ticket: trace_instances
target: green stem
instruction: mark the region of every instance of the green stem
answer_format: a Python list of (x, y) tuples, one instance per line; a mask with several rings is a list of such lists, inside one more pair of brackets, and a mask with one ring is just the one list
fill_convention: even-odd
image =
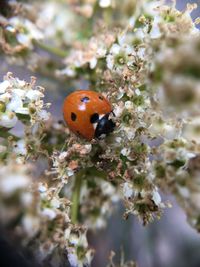
[(83, 176), (82, 178), (83, 173), (81, 172), (79, 172), (76, 176), (75, 181), (73, 193), (72, 198), (72, 204), (71, 215), (72, 223), (77, 223), (78, 219), (79, 199), (80, 201), (80, 193), (82, 181)]
[(56, 47), (50, 46), (44, 43), (34, 40), (34, 44), (40, 48), (57, 56), (62, 57), (66, 57), (68, 53), (67, 52)]
[(0, 137), (3, 138), (9, 139), (7, 138), (11, 137), (14, 139), (12, 140), (18, 141), (20, 138), (11, 133), (3, 128), (0, 127)]
[(88, 168), (86, 168), (78, 173), (77, 174), (75, 178), (75, 182), (73, 190), (72, 198), (71, 217), (72, 223), (77, 223), (78, 221), (78, 216), (80, 197), (80, 189), (81, 191), (82, 180), (87, 176), (94, 176), (98, 177), (103, 180), (106, 179), (107, 175), (102, 171), (96, 170), (96, 168), (90, 167)]

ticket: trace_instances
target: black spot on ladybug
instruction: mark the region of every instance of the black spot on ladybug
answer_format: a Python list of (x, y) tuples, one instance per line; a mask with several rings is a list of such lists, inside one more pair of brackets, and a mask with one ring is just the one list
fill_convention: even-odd
[(71, 120), (74, 121), (75, 121), (77, 117), (75, 113), (71, 112)]
[(86, 96), (82, 98), (81, 101), (81, 102), (86, 103), (90, 101), (89, 97)]
[(104, 100), (104, 99), (100, 94), (99, 98), (100, 100)]
[(90, 120), (90, 121), (92, 124), (97, 122), (99, 120), (99, 116), (98, 113), (95, 113), (91, 115)]

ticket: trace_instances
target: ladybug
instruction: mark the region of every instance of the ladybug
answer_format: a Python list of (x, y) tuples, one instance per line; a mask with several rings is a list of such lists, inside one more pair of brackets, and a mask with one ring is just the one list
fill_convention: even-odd
[(63, 109), (63, 113), (64, 119), (70, 130), (86, 139), (90, 141), (94, 138), (100, 138), (110, 133), (114, 130), (115, 124), (110, 117), (113, 113), (111, 104), (109, 102), (102, 94), (89, 90), (77, 90), (66, 97), (64, 101)]

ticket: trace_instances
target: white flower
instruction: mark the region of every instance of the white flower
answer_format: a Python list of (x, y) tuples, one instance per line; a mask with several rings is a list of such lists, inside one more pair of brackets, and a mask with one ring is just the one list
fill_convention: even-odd
[[(7, 127), (5, 128), (10, 128), (14, 127), (18, 120), (16, 114), (29, 115), (31, 124), (34, 125), (36, 121), (44, 120), (48, 120), (50, 115), (47, 111), (43, 109), (44, 104), (41, 99), (44, 95), (38, 88), (34, 88), (35, 81), (34, 77), (31, 81), (31, 83), (27, 83), (24, 81), (13, 77), (11, 73), (8, 73), (4, 80), (0, 85), (0, 109), (1, 107), (0, 114), (0, 126)], [(28, 115), (26, 118), (29, 119)]]
[(60, 206), (60, 201), (56, 198), (54, 197), (51, 201), (50, 203), (53, 208), (59, 208)]
[(65, 240), (69, 240), (71, 231), (70, 228), (66, 228), (68, 229), (65, 229), (64, 234), (64, 238)]
[(44, 208), (41, 212), (42, 215), (49, 218), (51, 220), (53, 220), (56, 216), (56, 212), (52, 209), (48, 208)]
[(124, 194), (125, 198), (129, 198), (133, 196), (134, 191), (133, 190), (132, 184), (131, 184), (127, 182), (126, 181), (123, 185), (123, 196)]
[(124, 156), (128, 156), (130, 153), (130, 149), (128, 148), (124, 148), (121, 150), (121, 154)]
[(50, 113), (45, 110), (42, 110), (38, 112), (38, 115), (40, 119), (45, 121), (49, 119), (50, 117)]
[(14, 148), (13, 147), (13, 151), (17, 154), (21, 155), (25, 155), (27, 154), (27, 150), (26, 145), (24, 140), (21, 140), (17, 141), (17, 142)]
[(123, 106), (117, 106), (113, 109), (115, 110), (113, 111), (116, 117), (120, 117), (122, 115), (124, 108)]
[(193, 116), (190, 120), (185, 123), (183, 129), (183, 136), (187, 139), (189, 140), (190, 139), (197, 141), (195, 142), (200, 142), (200, 117), (198, 116)]
[(26, 97), (27, 97), (32, 101), (36, 101), (45, 96), (44, 95), (44, 94), (37, 90), (29, 89), (31, 90), (28, 90), (27, 94), (26, 92)]
[(6, 152), (7, 148), (6, 146), (0, 145), (0, 153), (2, 153)]
[(177, 188), (180, 195), (186, 199), (190, 197), (190, 193), (188, 188), (187, 187), (179, 186)]
[(68, 253), (67, 258), (68, 256), (68, 260), (71, 266), (74, 267), (79, 267), (78, 258), (76, 254), (74, 253)]
[(128, 44), (127, 45), (124, 41), (124, 35), (123, 35), (118, 38), (118, 40), (119, 44), (115, 43), (114, 43), (110, 49), (108, 56), (106, 57), (107, 67), (111, 70), (119, 71), (120, 70), (124, 67), (125, 64), (130, 65), (132, 64), (133, 60), (133, 58), (129, 55), (132, 55), (134, 52), (133, 48)]
[(152, 199), (157, 206), (161, 203), (161, 198), (159, 193), (155, 190), (156, 191), (153, 191)]
[(109, 7), (110, 5), (111, 7), (111, 0), (100, 0), (99, 3), (100, 7), (105, 8)]
[(135, 91), (135, 93), (137, 96), (141, 95), (141, 91), (137, 88)]
[(67, 173), (68, 177), (73, 176), (74, 175), (74, 171), (69, 168), (67, 168)]
[(26, 207), (30, 207), (30, 206), (33, 202), (33, 196), (31, 192), (22, 192), (20, 197), (22, 205)]
[(129, 140), (133, 140), (135, 136), (135, 130), (131, 128), (131, 129), (128, 127), (124, 127), (124, 129), (126, 132), (127, 137)]
[(47, 188), (46, 184), (42, 183), (39, 183), (38, 189), (40, 193), (43, 193), (47, 191)]
[(177, 129), (173, 126), (175, 125), (164, 124), (163, 126), (163, 130), (164, 136), (168, 139), (173, 139), (177, 137)]
[(7, 92), (6, 92), (0, 95), (0, 101), (5, 102), (9, 101), (10, 97), (11, 99), (11, 94)]
[(30, 46), (31, 42), (30, 44), (30, 40), (29, 36), (21, 33), (19, 33), (18, 35), (17, 33), (17, 38), (18, 42), (24, 45), (29, 46)]
[(101, 229), (105, 227), (106, 225), (105, 219), (101, 217), (97, 217), (95, 223), (95, 228), (97, 229)]
[(130, 101), (126, 101), (125, 104), (125, 108), (129, 110), (132, 110), (134, 106), (133, 104), (134, 103)]
[(68, 151), (63, 151), (65, 152), (61, 152), (58, 158), (60, 162), (61, 162), (65, 161), (66, 157), (70, 154), (69, 153)]
[(70, 237), (69, 242), (74, 245), (78, 245), (79, 243), (79, 239), (77, 235), (75, 235), (71, 234)]
[[(17, 88), (13, 88), (12, 90), (12, 94), (15, 95), (16, 95), (23, 99), (25, 97), (26, 91), (23, 89)], [(20, 81), (18, 80), (19, 83), (23, 82), (22, 83), (20, 86), (23, 87), (25, 86), (24, 81)], [(11, 85), (10, 85), (10, 86), (14, 87)]]
[(5, 173), (3, 177), (3, 178), (0, 179), (0, 191), (4, 193), (3, 194), (7, 195), (11, 195), (14, 192), (18, 190), (27, 188), (29, 185), (29, 179), (26, 175), (18, 173)]
[(122, 138), (120, 137), (116, 137), (115, 139), (117, 143), (121, 143), (122, 142)]
[(139, 48), (137, 52), (137, 56), (142, 60), (146, 59), (145, 58), (146, 48)]
[(24, 229), (26, 233), (29, 237), (33, 237), (36, 234), (40, 227), (40, 221), (38, 217), (30, 215), (31, 214), (27, 214), (22, 220), (23, 229)]
[(13, 94), (11, 99), (7, 105), (7, 107), (6, 105), (7, 110), (12, 111), (17, 113), (16, 111), (21, 108), (23, 107), (23, 103), (22, 100), (18, 95), (14, 94)]
[(143, 41), (145, 37), (145, 34), (143, 29), (139, 28), (134, 31), (134, 36), (135, 38), (140, 40)]
[(21, 89), (14, 89), (12, 92), (11, 99), (7, 104), (6, 109), (10, 111), (12, 111), (16, 113), (23, 114), (28, 114), (29, 112), (27, 107), (23, 107), (23, 98), (24, 94), (23, 94)]
[(83, 147), (86, 149), (86, 153), (90, 153), (91, 149), (92, 149), (92, 145), (90, 144), (88, 144)]
[(15, 126), (18, 120), (15, 114), (13, 113), (4, 113), (2, 116), (0, 113), (0, 126), (8, 128), (11, 128)]
[(1, 83), (0, 84), (0, 94), (6, 93), (5, 92), (6, 90), (10, 85), (9, 81), (6, 80)]
[(25, 107), (19, 107), (14, 111), (19, 114), (29, 115), (29, 109)]
[(101, 184), (100, 184), (103, 195), (113, 196), (112, 195), (114, 194), (115, 190), (114, 188), (110, 183), (106, 182), (101, 182)]
[(11, 25), (15, 28), (17, 33), (16, 37), (18, 42), (23, 45), (30, 48), (31, 46), (32, 48), (32, 40), (34, 39), (39, 40), (43, 38), (43, 35), (41, 31), (37, 29), (37, 27), (30, 21), (28, 19), (16, 17), (12, 17), (9, 21), (10, 25)]
[(70, 77), (74, 77), (76, 74), (76, 73), (72, 66), (69, 66), (61, 70), (56, 71), (56, 73), (58, 76), (61, 75), (66, 75)]
[(159, 38), (161, 36), (161, 32), (160, 29), (159, 24), (161, 21), (161, 17), (160, 17), (156, 15), (155, 14), (152, 24), (152, 28), (150, 34), (151, 38), (154, 39)]
[(90, 60), (89, 65), (90, 63), (90, 68), (93, 69), (95, 68), (97, 63), (97, 59), (94, 57)]
[(100, 58), (105, 57), (107, 49), (104, 47), (98, 47), (96, 53), (98, 58)]
[(120, 45), (115, 43), (114, 43), (111, 48), (110, 51), (110, 53), (115, 55), (119, 54), (119, 53), (121, 49)]
[[(71, 12), (69, 5), (65, 3), (67, 2), (55, 1), (51, 1), (49, 2), (43, 1), (39, 4), (41, 4), (40, 12), (37, 16), (37, 20), (36, 24), (42, 31), (46, 39), (49, 40), (53, 41), (55, 46), (56, 46), (60, 45), (61, 41), (63, 44), (63, 40), (66, 44), (71, 44), (75, 37), (75, 31), (72, 30), (75, 24), (74, 22), (76, 18), (75, 16), (75, 12)], [(62, 34), (58, 36), (58, 33)], [(70, 30), (65, 30), (68, 29)]]

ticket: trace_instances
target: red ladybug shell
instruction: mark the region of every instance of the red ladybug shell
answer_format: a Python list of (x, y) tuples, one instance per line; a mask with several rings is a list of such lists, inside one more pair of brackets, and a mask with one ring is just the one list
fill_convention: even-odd
[(80, 135), (89, 141), (95, 137), (95, 133), (96, 127), (100, 118), (106, 114), (110, 114), (112, 110), (111, 104), (109, 102), (104, 96), (99, 93), (93, 91), (87, 90), (79, 90), (72, 93), (65, 98), (63, 108), (63, 112), (64, 118), (70, 130), (79, 135)]

